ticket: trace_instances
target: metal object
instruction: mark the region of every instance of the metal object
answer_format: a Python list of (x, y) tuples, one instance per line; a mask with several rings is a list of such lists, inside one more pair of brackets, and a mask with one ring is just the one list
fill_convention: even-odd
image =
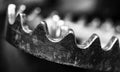
[(100, 42), (99, 37), (97, 34), (93, 34), (85, 43), (79, 46), (76, 43), (76, 42), (73, 30), (71, 29), (68, 30), (68, 34), (67, 34), (62, 38), (59, 41), (55, 42), (50, 41), (48, 36), (49, 34), (47, 25), (45, 21), (42, 21), (31, 33), (31, 31), (28, 33), (24, 31), (21, 24), (23, 22), (21, 22), (23, 18), (22, 16), (23, 14), (21, 13), (16, 16), (16, 18), (14, 24), (11, 25), (8, 21), (7, 23), (7, 27), (6, 40), (10, 43), (17, 48), (21, 49), (28, 53), (40, 58), (46, 59), (46, 60), (62, 64), (66, 65), (70, 65), (75, 67), (79, 67), (81, 68), (98, 70), (102, 71), (106, 71), (119, 72), (120, 70), (120, 53), (119, 42), (117, 38), (113, 36), (109, 42), (106, 46), (105, 48), (110, 50), (102, 50)]

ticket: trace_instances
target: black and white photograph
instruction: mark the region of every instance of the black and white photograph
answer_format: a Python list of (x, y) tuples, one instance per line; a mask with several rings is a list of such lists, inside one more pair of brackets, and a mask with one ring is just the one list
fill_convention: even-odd
[(120, 72), (120, 0), (0, 0), (0, 72)]

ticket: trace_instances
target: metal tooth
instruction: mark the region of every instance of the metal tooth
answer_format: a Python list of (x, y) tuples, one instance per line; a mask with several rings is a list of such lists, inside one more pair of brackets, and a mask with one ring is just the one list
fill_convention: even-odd
[[(81, 49), (85, 50), (82, 52), (86, 53), (83, 55), (91, 57), (90, 60), (92, 61), (93, 60), (99, 61), (101, 56), (102, 55), (102, 51), (103, 51), (101, 47), (100, 40), (97, 34), (93, 34), (80, 48)], [(97, 64), (97, 63), (96, 62), (96, 64)], [(98, 60), (98, 59), (99, 59), (99, 60)]]
[(109, 70), (110, 71), (111, 70), (113, 72), (119, 72), (120, 70), (119, 71), (120, 66), (119, 68), (120, 62), (120, 51), (118, 37), (117, 39), (114, 35), (109, 42), (105, 47), (107, 50), (104, 51), (102, 55), (103, 55), (103, 60), (104, 58), (103, 64), (104, 62), (103, 66), (104, 68), (103, 69), (107, 71)]
[(49, 35), (48, 29), (47, 25), (45, 21), (41, 21), (43, 22), (40, 22), (40, 24), (38, 24), (36, 28), (33, 30), (32, 35), (32, 36), (36, 36), (38, 40), (36, 41), (47, 42), (45, 41), (50, 42), (51, 42), (47, 36)]
[(81, 45), (79, 45), (77, 46), (83, 49), (89, 48), (89, 47), (93, 45), (94, 47), (94, 45), (99, 47), (100, 49), (101, 47), (101, 46), (99, 38), (97, 34), (93, 34), (86, 42)]
[(12, 24), (10, 25), (14, 24), (16, 16), (16, 10), (15, 12), (16, 6), (15, 4), (9, 4), (8, 7), (8, 18), (9, 24)]
[[(41, 37), (41, 35), (44, 36), (48, 35), (49, 34), (47, 25), (45, 21), (41, 21), (43, 22), (40, 22), (40, 24), (38, 24), (38, 26), (34, 29), (33, 34), (40, 34)], [(43, 33), (41, 34), (39, 33)]]
[(117, 39), (114, 35), (109, 42), (103, 49), (107, 51), (110, 50), (114, 49), (119, 48), (119, 42), (118, 37)]
[(80, 47), (80, 50), (78, 50), (77, 55), (76, 55), (78, 59), (77, 58), (78, 64), (76, 65), (79, 65), (80, 68), (83, 64), (84, 69), (85, 68), (93, 68), (97, 70), (99, 70), (99, 67), (98, 67), (100, 63), (102, 60), (102, 55), (103, 51), (100, 44), (100, 40), (97, 34), (93, 34), (83, 45), (83, 46)]
[[(71, 28), (70, 30), (69, 28), (68, 33), (62, 40), (64, 42), (74, 42), (73, 45), (75, 43), (76, 45), (75, 40), (74, 32)], [(68, 41), (69, 40), (71, 41)]]

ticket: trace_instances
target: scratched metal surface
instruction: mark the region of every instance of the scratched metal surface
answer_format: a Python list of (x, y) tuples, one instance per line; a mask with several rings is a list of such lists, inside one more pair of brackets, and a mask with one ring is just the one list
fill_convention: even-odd
[[(11, 25), (8, 23), (6, 38), (8, 42), (9, 42), (17, 48), (24, 50), (24, 51), (33, 55), (39, 58), (40, 58), (57, 63), (64, 64), (64, 65), (68, 65), (80, 68), (88, 69), (92, 69), (96, 70), (105, 71), (119, 72), (120, 64), (120, 53), (119, 44), (118, 40), (114, 43), (111, 50), (107, 51), (105, 51), (101, 48), (100, 43), (99, 37), (96, 38), (95, 37), (98, 35), (94, 34), (92, 35), (88, 41), (88, 43), (92, 41), (95, 38), (95, 39), (92, 43), (87, 49), (83, 49), (78, 47), (77, 46), (75, 42), (75, 37), (73, 33), (71, 33), (64, 37), (60, 42), (54, 43), (49, 40), (48, 39), (46, 36), (46, 25), (45, 21), (44, 24), (39, 24), (35, 30), (31, 33), (28, 34), (23, 31), (21, 27), (20, 18), (20, 16), (19, 15), (16, 19), (15, 23), (12, 25)], [(113, 39), (114, 41), (114, 38)]]

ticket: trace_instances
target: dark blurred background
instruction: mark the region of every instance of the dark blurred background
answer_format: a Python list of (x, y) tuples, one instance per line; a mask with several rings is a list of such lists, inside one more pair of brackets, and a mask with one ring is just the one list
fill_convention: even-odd
[(74, 15), (76, 16), (87, 15), (89, 20), (92, 17), (99, 17), (99, 18), (104, 20), (106, 18), (112, 18), (115, 22), (119, 22), (120, 16), (120, 9), (119, 0), (0, 0), (0, 72), (54, 72), (52, 71), (59, 72), (97, 72), (93, 70), (82, 69), (80, 68), (76, 68), (69, 66), (60, 65), (55, 63), (49, 62), (45, 60), (37, 58), (18, 49), (14, 47), (6, 41), (5, 42), (4, 35), (5, 24), (6, 14), (8, 4), (13, 3), (17, 5), (24, 4), (27, 6), (26, 14), (27, 13), (29, 14), (34, 8), (39, 7), (41, 8), (43, 17), (47, 17), (53, 10), (57, 10), (60, 13), (61, 17), (64, 16), (69, 13)]

